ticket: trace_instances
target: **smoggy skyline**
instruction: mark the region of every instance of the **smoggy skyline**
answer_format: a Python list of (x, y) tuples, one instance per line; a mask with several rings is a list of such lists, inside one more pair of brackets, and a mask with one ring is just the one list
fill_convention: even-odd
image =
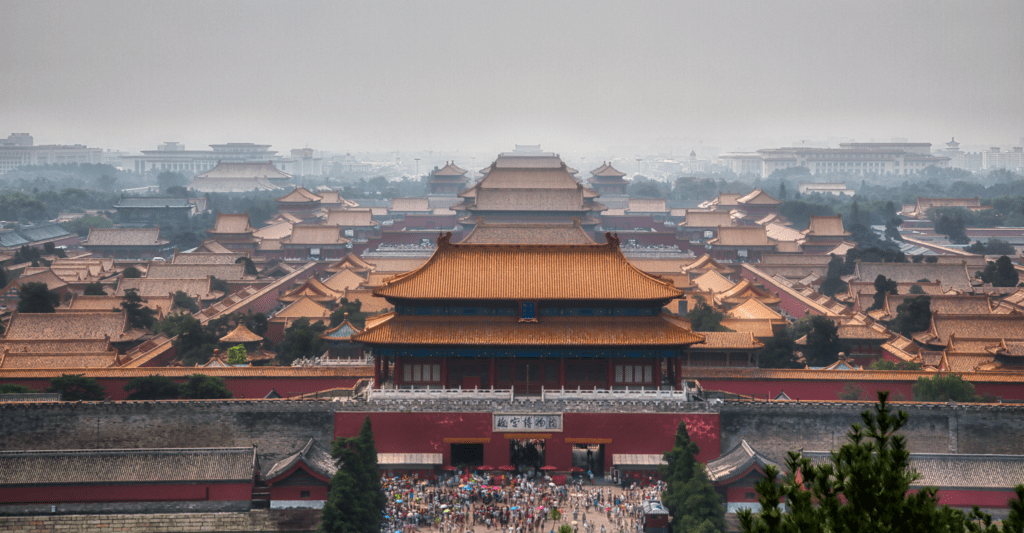
[(1024, 9), (1019, 0), (906, 2), (735, 1), (579, 2), (211, 2), (47, 2), (3, 0), (0, 9), (0, 134), (29, 131), (41, 145), (76, 143), (135, 152), (175, 140), (197, 150), (218, 142), (266, 142), (279, 151), (305, 146), (323, 150), (425, 150), (497, 153), (519, 144), (537, 144), (554, 151), (587, 153), (610, 149), (715, 146), (725, 151), (832, 138), (885, 141), (895, 138), (937, 143), (953, 137), (968, 145), (1015, 146), (1024, 135)]

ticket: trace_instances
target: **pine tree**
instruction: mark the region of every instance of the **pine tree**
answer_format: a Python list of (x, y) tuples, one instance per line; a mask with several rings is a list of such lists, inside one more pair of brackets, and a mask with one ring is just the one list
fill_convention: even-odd
[(324, 506), (318, 533), (376, 533), (380, 531), (380, 524), (386, 501), (380, 485), (380, 475), (377, 467), (376, 452), (370, 420), (367, 415), (358, 437), (340, 437), (333, 442), (332, 454), (339, 469), (330, 482), (328, 496)]
[(725, 531), (724, 509), (719, 498), (708, 478), (705, 469), (696, 459), (699, 449), (696, 443), (690, 439), (685, 421), (679, 421), (673, 449), (665, 453), (665, 464), (661, 468), (661, 475), (667, 486), (662, 496), (663, 503), (673, 517), (671, 524), (673, 533), (687, 533), (694, 530), (705, 531), (709, 529), (705, 524), (710, 524), (710, 531)]
[[(908, 493), (910, 486), (921, 477), (911, 467), (905, 437), (895, 434), (907, 423), (908, 415), (902, 411), (893, 413), (887, 404), (888, 392), (879, 392), (879, 402), (874, 409), (862, 413), (863, 424), (853, 424), (846, 443), (823, 465), (814, 465), (798, 452), (789, 452), (787, 462), (788, 474), (777, 484), (778, 470), (773, 466), (765, 467), (765, 477), (754, 486), (762, 509), (756, 517), (748, 508), (737, 513), (743, 531), (747, 533), (860, 533), (893, 532), (921, 533), (974, 531), (996, 533), (990, 517), (975, 509), (969, 513), (938, 505), (937, 489), (928, 486), (912, 494)], [(1017, 522), (1007, 519), (1012, 526), (1002, 531), (1020, 532), (1020, 504), (1010, 501), (1011, 509), (1018, 509)], [(1024, 495), (1024, 486), (1017, 486), (1018, 503)]]

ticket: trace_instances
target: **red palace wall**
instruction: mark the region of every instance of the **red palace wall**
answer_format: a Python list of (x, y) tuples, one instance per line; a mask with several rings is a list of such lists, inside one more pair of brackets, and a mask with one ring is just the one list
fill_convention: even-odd
[[(300, 377), (290, 378), (253, 376), (255, 377), (224, 377), (225, 386), (232, 392), (235, 399), (264, 399), (272, 389), (285, 398), (336, 388), (354, 387), (361, 377)], [(112, 400), (126, 400), (128, 393), (123, 389), (131, 378), (109, 378), (101, 377), (96, 379), (105, 389), (104, 394)], [(22, 385), (36, 391), (43, 391), (50, 386), (49, 379), (23, 379), (0, 377), (0, 382)], [(171, 378), (176, 383), (185, 383), (188, 378)], [(159, 369), (154, 369), (154, 374), (160, 374)], [(196, 373), (202, 373), (202, 369), (196, 369)], [(68, 371), (69, 375), (75, 371)], [(368, 375), (373, 372), (368, 370)]]
[(190, 484), (184, 483), (141, 485), (74, 485), (0, 488), (0, 501), (7, 503), (57, 503), (80, 502), (131, 502), (154, 501), (249, 501), (252, 497), (252, 482), (245, 483), (228, 483)]
[[(571, 451), (573, 443), (565, 439), (580, 439), (577, 443), (593, 442), (605, 444), (605, 469), (612, 468), (612, 454), (661, 454), (671, 449), (680, 420), (686, 419), (690, 436), (700, 447), (697, 459), (705, 463), (719, 456), (719, 420), (716, 414), (646, 413), (564, 413), (563, 418), (564, 428), (563, 432), (550, 432), (551, 437), (546, 439), (545, 463), (567, 471), (571, 466)], [(451, 463), (451, 441), (464, 442), (468, 439), (484, 439), (484, 463), (494, 467), (509, 464), (509, 443), (505, 433), (492, 432), (492, 413), (453, 413), (337, 412), (335, 416), (335, 437), (357, 435), (365, 417), (369, 415), (373, 428), (377, 451), (381, 453), (442, 453), (445, 466)]]

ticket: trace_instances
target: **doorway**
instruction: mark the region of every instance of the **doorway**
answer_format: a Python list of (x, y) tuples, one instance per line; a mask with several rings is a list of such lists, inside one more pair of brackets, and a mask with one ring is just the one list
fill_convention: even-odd
[(466, 443), (452, 443), (450, 451), (451, 453), (451, 465), (457, 467), (466, 467), (473, 468), (483, 465), (484, 452), (484, 448), (483, 444)]
[(592, 471), (596, 478), (603, 478), (605, 471), (605, 444), (574, 444), (572, 451), (572, 466), (581, 468), (585, 471)]
[(545, 439), (509, 439), (510, 448), (509, 453), (509, 464), (515, 466), (521, 471), (532, 467), (537, 470), (545, 465)]

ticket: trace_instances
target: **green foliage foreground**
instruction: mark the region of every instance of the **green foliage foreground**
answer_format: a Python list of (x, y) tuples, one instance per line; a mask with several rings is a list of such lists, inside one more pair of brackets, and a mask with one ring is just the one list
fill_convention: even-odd
[(1003, 524), (1002, 530), (991, 524), (991, 518), (976, 507), (969, 513), (938, 504), (938, 488), (926, 487), (913, 494), (909, 493), (910, 486), (921, 477), (911, 467), (905, 437), (894, 434), (907, 423), (908, 415), (903, 411), (893, 412), (887, 404), (888, 392), (879, 392), (879, 402), (874, 409), (862, 413), (863, 424), (853, 424), (846, 443), (825, 464), (814, 465), (798, 452), (790, 452), (787, 461), (788, 474), (781, 476), (781, 483), (775, 482), (780, 473), (773, 465), (765, 468), (766, 477), (755, 485), (762, 513), (755, 515), (748, 509), (737, 512), (744, 533), (854, 533), (905, 532), (909, 533), (1020, 532), (1024, 526), (1020, 500), (1024, 498), (1024, 484), (1016, 486), (1017, 501), (1011, 501), (1011, 515)]

